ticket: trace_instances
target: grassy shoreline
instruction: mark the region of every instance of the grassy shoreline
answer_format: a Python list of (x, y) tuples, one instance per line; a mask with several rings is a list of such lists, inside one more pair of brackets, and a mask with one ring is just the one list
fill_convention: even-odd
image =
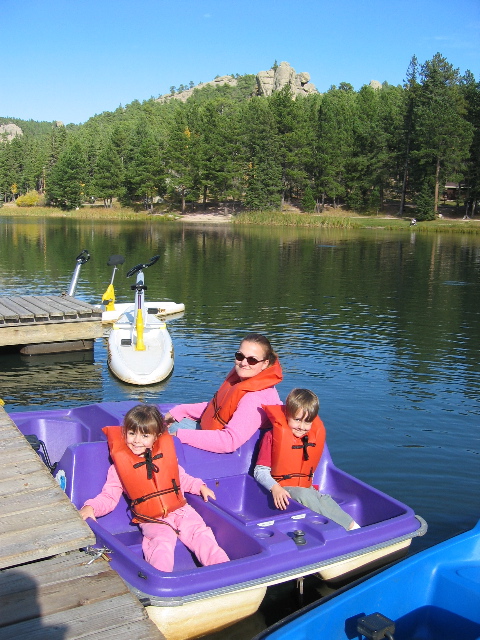
[[(154, 220), (159, 223), (170, 222), (203, 224), (207, 223), (243, 225), (274, 226), (344, 229), (372, 229), (401, 230), (412, 229), (409, 217), (400, 218), (393, 215), (359, 215), (354, 212), (342, 210), (329, 210), (322, 214), (311, 214), (294, 211), (271, 211), (245, 212), (232, 216), (224, 216), (214, 217), (215, 213), (199, 213), (183, 216), (177, 213), (153, 211), (154, 212), (138, 211), (128, 208), (116, 208), (108, 209), (97, 206), (85, 206), (78, 210), (66, 211), (49, 207), (19, 207), (9, 205), (0, 207), (0, 217), (26, 217), (37, 218), (41, 217), (102, 220)], [(414, 231), (425, 232), (445, 232), (480, 233), (480, 219), (465, 220), (458, 218), (444, 216), (433, 221), (417, 222)]]

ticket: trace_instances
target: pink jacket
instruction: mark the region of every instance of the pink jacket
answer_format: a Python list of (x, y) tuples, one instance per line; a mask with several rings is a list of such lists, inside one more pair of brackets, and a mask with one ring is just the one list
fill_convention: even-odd
[[(214, 430), (201, 430), (179, 429), (176, 434), (181, 442), (197, 448), (218, 453), (229, 453), (234, 451), (247, 441), (258, 429), (271, 425), (261, 405), (275, 405), (282, 404), (275, 386), (266, 389), (247, 393), (240, 401), (234, 414), (224, 429)], [(169, 411), (177, 422), (185, 418), (199, 420), (208, 403), (202, 403), (178, 405)]]
[[(124, 490), (114, 465), (109, 466), (106, 481), (102, 489), (101, 493), (94, 498), (85, 501), (84, 506), (88, 505), (93, 507), (95, 517), (100, 517), (109, 513), (116, 507)], [(200, 495), (200, 487), (204, 484), (202, 480), (191, 476), (179, 465), (180, 489), (184, 492)]]

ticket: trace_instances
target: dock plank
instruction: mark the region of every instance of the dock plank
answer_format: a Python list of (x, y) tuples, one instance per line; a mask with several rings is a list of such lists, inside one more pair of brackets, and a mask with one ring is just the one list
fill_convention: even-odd
[(16, 296), (16, 301), (34, 314), (35, 322), (41, 322), (49, 320), (49, 315), (47, 311), (36, 303), (36, 297), (32, 296), (31, 299), (26, 296)]
[[(31, 446), (26, 440), (5, 411), (0, 406), (0, 467), (7, 467), (7, 473), (3, 470), (0, 494), (0, 568), (9, 567), (82, 547), (94, 543), (95, 537)], [(22, 464), (28, 461), (29, 474), (22, 476), (21, 472), (10, 465), (13, 460)], [(13, 471), (9, 478), (8, 469)]]
[(8, 323), (19, 322), (19, 318), (17, 313), (7, 306), (3, 305), (1, 301), (2, 300), (0, 297), (0, 313), (3, 323)]
[(47, 298), (53, 302), (60, 301), (63, 306), (70, 309), (75, 311), (79, 316), (102, 318), (102, 311), (85, 302), (70, 296), (54, 297), (56, 296), (47, 296)]
[[(21, 296), (21, 298), (26, 300), (30, 304), (35, 304), (41, 312), (45, 313), (51, 321), (57, 321), (64, 318), (64, 314), (62, 310), (56, 307), (52, 307), (48, 302), (43, 296)], [(1, 303), (1, 297), (0, 300)]]
[(20, 322), (33, 322), (35, 318), (33, 313), (25, 308), (16, 298), (9, 297), (7, 298), (2, 298), (2, 302), (3, 306), (10, 310), (18, 316)]
[(5, 613), (0, 622), (0, 640), (21, 639), (35, 640), (46, 639), (70, 640), (78, 638), (156, 640), (163, 640), (164, 636), (148, 618), (142, 605), (129, 591), (127, 586), (106, 561), (100, 559), (88, 565), (89, 557), (80, 552), (73, 552), (47, 560), (0, 571), (0, 610)]
[(65, 318), (76, 318), (78, 314), (76, 311), (69, 306), (65, 304), (63, 299), (59, 297), (51, 296), (44, 296), (43, 299), (44, 302), (52, 312), (59, 311), (62, 313)]

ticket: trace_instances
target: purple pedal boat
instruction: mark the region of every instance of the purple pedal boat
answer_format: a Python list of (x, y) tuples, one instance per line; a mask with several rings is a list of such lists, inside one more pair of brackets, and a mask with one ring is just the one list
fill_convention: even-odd
[[(186, 494), (187, 500), (202, 516), (231, 560), (227, 563), (200, 568), (193, 555), (177, 540), (174, 571), (168, 574), (157, 570), (142, 558), (140, 529), (131, 523), (127, 500), (123, 498), (113, 512), (95, 521), (87, 521), (96, 536), (96, 545), (86, 552), (108, 555), (111, 565), (129, 585), (168, 640), (193, 638), (227, 626), (253, 613), (258, 609), (268, 586), (314, 574), (330, 582), (343, 581), (406, 554), (413, 537), (424, 535), (427, 524), (407, 506), (340, 470), (333, 463), (326, 445), (314, 479), (324, 493), (329, 493), (362, 527), (348, 532), (339, 525), (292, 500), (285, 511), (276, 510), (270, 494), (251, 477), (258, 446), (259, 432), (235, 452), (227, 454), (211, 453), (185, 445), (175, 438), (176, 450), (179, 462), (189, 474), (201, 478), (216, 494), (216, 501), (206, 503), (198, 496)], [(121, 424), (125, 414), (136, 401), (102, 403), (68, 409), (10, 413), (12, 419), (25, 436), (35, 436), (43, 443), (38, 452), (47, 464), (56, 463), (52, 472), (77, 508), (101, 491), (110, 463), (107, 443), (101, 427)], [(174, 405), (160, 404), (163, 413)]]

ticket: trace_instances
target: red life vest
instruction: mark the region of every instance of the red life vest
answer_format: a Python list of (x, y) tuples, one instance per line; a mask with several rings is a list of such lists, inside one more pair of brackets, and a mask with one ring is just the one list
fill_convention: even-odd
[(242, 397), (249, 392), (262, 390), (273, 387), (282, 380), (283, 376), (280, 364), (277, 360), (274, 364), (261, 371), (259, 374), (245, 380), (241, 380), (238, 376), (234, 367), (229, 374), (203, 412), (200, 422), (201, 428), (206, 430), (223, 429), (232, 417)]
[(109, 426), (102, 429), (107, 437), (110, 453), (118, 475), (127, 494), (131, 501), (131, 510), (134, 517), (132, 522), (150, 522), (163, 518), (171, 512), (185, 505), (186, 501), (180, 489), (179, 471), (173, 438), (167, 433), (160, 435), (154, 443), (152, 450), (147, 449), (144, 456), (138, 456), (131, 451), (126, 443), (120, 426)]
[(272, 460), (271, 465), (271, 475), (281, 486), (288, 486), (311, 487), (313, 475), (320, 460), (324, 446), (326, 434), (324, 424), (318, 416), (313, 420), (311, 430), (301, 438), (296, 437), (288, 425), (284, 406), (279, 405), (275, 406), (263, 406), (273, 426)]

